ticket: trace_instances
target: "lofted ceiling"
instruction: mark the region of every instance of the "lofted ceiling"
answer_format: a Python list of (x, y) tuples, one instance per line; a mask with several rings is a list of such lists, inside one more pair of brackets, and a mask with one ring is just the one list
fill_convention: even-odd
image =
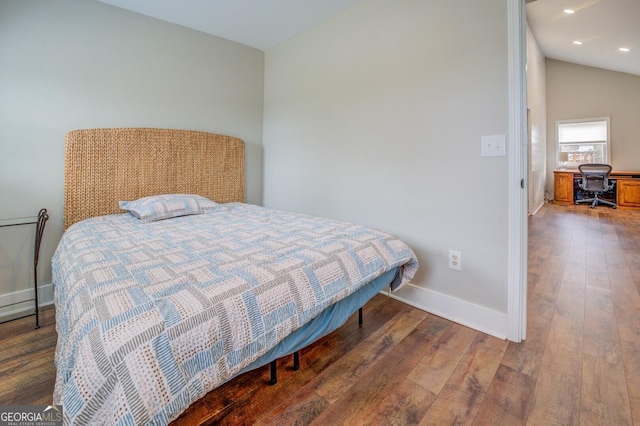
[[(545, 57), (590, 66), (633, 74), (640, 75), (640, 0), (535, 0), (527, 3), (526, 8), (527, 21)], [(573, 9), (576, 13), (566, 14), (563, 9)], [(629, 53), (617, 50), (621, 47), (629, 48)], [(583, 42), (577, 46), (574, 41)]]
[[(640, 75), (640, 0), (526, 0), (526, 15), (529, 24), (545, 57), (591, 66)], [(315, 25), (361, 0), (98, 0), (109, 4), (241, 43), (262, 50), (266, 50)], [(569, 16), (562, 11), (567, 8), (575, 9), (575, 13)], [(626, 47), (631, 50), (627, 53), (618, 51), (618, 47)], [(572, 41), (581, 41), (583, 45), (575, 45)]]

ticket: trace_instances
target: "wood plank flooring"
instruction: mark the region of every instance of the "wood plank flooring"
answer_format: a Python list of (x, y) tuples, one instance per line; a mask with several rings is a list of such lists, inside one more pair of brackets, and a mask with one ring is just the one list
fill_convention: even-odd
[[(365, 324), (360, 328), (353, 317), (340, 329), (301, 352), (301, 369), (293, 372), (291, 356), (278, 361), (278, 384), (269, 387), (267, 367), (247, 373), (218, 388), (190, 407), (175, 424), (343, 425), (412, 424), (435, 425), (640, 425), (640, 211), (548, 204), (529, 220), (528, 321), (526, 341), (516, 344), (491, 337), (380, 295), (364, 306)], [(0, 325), (0, 404), (50, 404), (55, 377), (53, 357), (56, 338), (54, 309), (44, 309), (41, 329), (33, 331), (33, 317)]]

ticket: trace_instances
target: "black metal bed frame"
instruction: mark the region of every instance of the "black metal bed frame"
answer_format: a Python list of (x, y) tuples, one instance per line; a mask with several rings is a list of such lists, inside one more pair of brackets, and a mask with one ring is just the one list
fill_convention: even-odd
[[(269, 384), (272, 386), (277, 384), (277, 360), (273, 360), (270, 364), (270, 377)], [(293, 354), (293, 370), (298, 371), (300, 367), (299, 351), (295, 351)], [(358, 309), (359, 327), (363, 326), (363, 311), (362, 307)]]

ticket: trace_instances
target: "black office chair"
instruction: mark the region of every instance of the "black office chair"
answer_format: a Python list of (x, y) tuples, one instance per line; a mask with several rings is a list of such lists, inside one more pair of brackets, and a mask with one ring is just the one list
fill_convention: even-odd
[(583, 164), (578, 167), (583, 179), (579, 183), (580, 189), (593, 193), (593, 198), (582, 199), (575, 202), (576, 205), (580, 203), (591, 203), (591, 208), (595, 208), (599, 204), (611, 205), (615, 210), (617, 207), (615, 203), (599, 198), (599, 195), (614, 188), (614, 184), (609, 184), (609, 178), (612, 168), (610, 165), (604, 164), (586, 163), (588, 164)]

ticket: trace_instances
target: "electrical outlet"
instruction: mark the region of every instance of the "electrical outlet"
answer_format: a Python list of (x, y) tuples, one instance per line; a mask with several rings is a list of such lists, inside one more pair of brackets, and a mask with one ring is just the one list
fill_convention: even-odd
[(450, 270), (451, 269), (461, 271), (461, 265), (462, 267), (461, 258), (461, 252), (459, 251), (453, 250), (449, 250), (449, 261), (448, 261)]

